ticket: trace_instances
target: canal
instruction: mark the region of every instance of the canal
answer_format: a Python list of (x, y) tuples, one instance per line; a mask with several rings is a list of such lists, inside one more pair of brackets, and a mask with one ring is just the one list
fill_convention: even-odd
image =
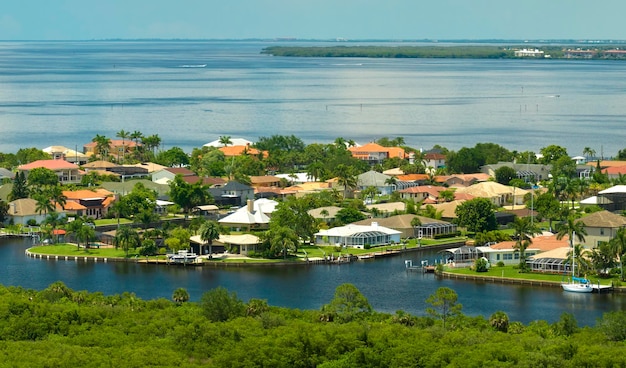
[(0, 239), (0, 256), (5, 266), (0, 268), (0, 283), (6, 286), (19, 286), (29, 289), (43, 289), (55, 281), (61, 281), (74, 290), (98, 291), (107, 295), (131, 292), (144, 299), (165, 298), (170, 299), (173, 291), (180, 287), (187, 289), (192, 300), (198, 301), (204, 292), (219, 286), (235, 292), (244, 301), (254, 298), (266, 299), (270, 305), (302, 309), (318, 309), (332, 299), (336, 287), (343, 283), (352, 283), (366, 296), (375, 310), (390, 313), (401, 310), (417, 315), (424, 315), (428, 306), (425, 301), (438, 287), (446, 286), (456, 290), (465, 314), (489, 317), (493, 312), (501, 310), (507, 313), (512, 321), (527, 323), (539, 319), (555, 322), (563, 312), (573, 313), (580, 325), (594, 325), (604, 312), (626, 309), (626, 294), (583, 294), (565, 293), (559, 288), (499, 284), (438, 278), (433, 275), (405, 270), (405, 260), (410, 259), (416, 264), (425, 259), (432, 262), (441, 256), (431, 251), (417, 251), (398, 256), (339, 265), (324, 265), (273, 267), (233, 267), (225, 268), (172, 266), (114, 262), (102, 263), (35, 259), (25, 256), (25, 250), (32, 245), (30, 239)]

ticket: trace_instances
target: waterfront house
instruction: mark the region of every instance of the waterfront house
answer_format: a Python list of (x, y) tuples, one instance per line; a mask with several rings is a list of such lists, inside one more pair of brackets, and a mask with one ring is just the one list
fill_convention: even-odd
[[(124, 140), (110, 139), (108, 150), (108, 155), (114, 157), (119, 162), (124, 159), (125, 155), (129, 154), (133, 152), (139, 148), (143, 144), (130, 140)], [(88, 156), (96, 155), (97, 142), (89, 142), (83, 146), (83, 153)]]
[(448, 189), (444, 187), (427, 185), (425, 186), (419, 186), (411, 187), (397, 191), (400, 193), (402, 199), (412, 199), (416, 202), (421, 202), (427, 204), (433, 204), (438, 203), (439, 193), (443, 191)]
[(517, 178), (524, 180), (525, 182), (534, 183), (543, 180), (549, 179), (549, 175), (552, 168), (551, 165), (535, 164), (504, 162), (499, 162), (496, 164), (483, 165), (480, 169), (481, 172), (487, 174), (491, 177), (495, 178), (495, 174), (496, 170), (504, 166), (510, 167), (517, 172), (516, 173)]
[(59, 184), (76, 184), (81, 182), (82, 178), (82, 173), (77, 165), (61, 159), (49, 159), (47, 160), (39, 160), (26, 164), (18, 166), (18, 171), (24, 172), (27, 178), (30, 171), (37, 168), (45, 168), (55, 172), (59, 179)]
[[(253, 144), (253, 142), (247, 140), (242, 138), (229, 138), (230, 142), (232, 142), (227, 145), (234, 146), (248, 146)], [(218, 148), (226, 146), (219, 139), (205, 144), (202, 146), (209, 147), (213, 147)]]
[(578, 221), (582, 222), (587, 233), (585, 236), (585, 244), (592, 248), (594, 248), (603, 243), (606, 243), (616, 236), (617, 231), (621, 228), (626, 227), (626, 217), (605, 210), (592, 213), (582, 218)]
[(370, 225), (359, 225), (351, 224), (344, 226), (321, 230), (314, 235), (316, 245), (333, 245), (345, 247), (352, 247), (363, 248), (367, 245), (374, 247), (397, 243), (401, 241), (402, 232), (381, 226), (373, 220)]
[(278, 202), (264, 198), (256, 200), (248, 199), (247, 205), (236, 210), (218, 221), (222, 225), (239, 231), (243, 229), (247, 231), (262, 229), (267, 229), (269, 224), (270, 215), (275, 209), (278, 203)]
[(229, 146), (224, 146), (217, 149), (222, 152), (225, 157), (231, 157), (245, 155), (254, 156), (258, 157), (260, 155), (264, 156), (262, 157), (266, 159), (269, 155), (268, 151), (262, 151), (249, 145), (233, 145)]
[[(448, 222), (410, 214), (402, 214), (383, 218), (376, 218), (375, 221), (381, 226), (395, 230), (400, 231), (402, 238), (433, 238), (440, 234), (455, 234), (457, 230), (457, 225)], [(368, 225), (372, 223), (372, 219), (366, 219), (353, 223), (356, 225)], [(414, 227), (410, 224), (414, 218), (418, 218), (422, 222), (420, 226)]]
[(337, 213), (343, 208), (336, 206), (325, 206), (309, 210), (307, 213), (316, 219), (324, 221), (326, 223), (330, 223), (335, 220)]
[(26, 227), (30, 220), (34, 220), (38, 225), (48, 216), (43, 212), (37, 211), (37, 202), (31, 198), (22, 198), (9, 202), (7, 214), (5, 222), (7, 223), (20, 224)]
[(425, 165), (427, 172), (438, 169), (445, 168), (446, 164), (446, 157), (444, 154), (436, 152), (430, 152), (424, 154), (422, 160)]

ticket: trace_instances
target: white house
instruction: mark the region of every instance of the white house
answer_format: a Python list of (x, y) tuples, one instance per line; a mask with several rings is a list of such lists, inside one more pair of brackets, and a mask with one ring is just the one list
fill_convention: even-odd
[(376, 222), (372, 222), (371, 225), (358, 225), (350, 224), (345, 226), (322, 230), (315, 234), (315, 242), (319, 245), (336, 245), (350, 247), (364, 248), (366, 244), (373, 246), (377, 246), (386, 245), (394, 243), (400, 243), (402, 232), (381, 226)]

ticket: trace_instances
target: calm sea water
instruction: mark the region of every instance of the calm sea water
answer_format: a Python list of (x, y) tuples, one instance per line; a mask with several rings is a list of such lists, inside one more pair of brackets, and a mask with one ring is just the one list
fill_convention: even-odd
[(318, 309), (332, 299), (336, 287), (343, 283), (352, 283), (365, 295), (376, 310), (391, 313), (400, 310), (423, 316), (428, 305), (424, 302), (438, 287), (447, 286), (457, 291), (464, 314), (488, 316), (499, 310), (505, 311), (511, 319), (527, 323), (539, 319), (555, 322), (563, 312), (573, 313), (580, 325), (593, 325), (604, 312), (626, 309), (626, 295), (614, 294), (581, 294), (565, 293), (559, 288), (547, 288), (462, 281), (436, 278), (432, 275), (406, 271), (404, 261), (409, 258), (416, 264), (426, 258), (431, 262), (442, 257), (439, 253), (418, 252), (372, 261), (361, 261), (346, 265), (325, 265), (261, 268), (240, 268), (218, 269), (213, 268), (146, 265), (131, 263), (102, 263), (67, 261), (48, 261), (26, 257), (23, 251), (32, 245), (29, 239), (0, 240), (0, 259), (4, 260), (0, 272), (0, 284), (41, 290), (59, 279), (74, 290), (100, 291), (107, 295), (132, 292), (144, 299), (169, 298), (177, 287), (187, 288), (192, 300), (198, 301), (203, 293), (218, 286), (225, 287), (246, 301), (252, 298), (266, 299), (270, 305), (304, 309)]
[(94, 42), (0, 42), (0, 152), (13, 152), (22, 147), (44, 147), (55, 145), (80, 148), (98, 133), (113, 138), (121, 130), (159, 134), (166, 149), (176, 145), (187, 151), (225, 135), (256, 140), (262, 136), (295, 134), (307, 142), (330, 142), (340, 136), (363, 143), (382, 137), (403, 136), (409, 146), (428, 148), (438, 144), (455, 150), (482, 142), (496, 142), (512, 150), (537, 150), (551, 144), (563, 145), (571, 155), (581, 155), (583, 147), (592, 147), (599, 155), (612, 156), (625, 146), (623, 129), (626, 119), (626, 62), (614, 61), (548, 60), (458, 60), (318, 58), (282, 58), (259, 54), (271, 42), (166, 41), (140, 41)]

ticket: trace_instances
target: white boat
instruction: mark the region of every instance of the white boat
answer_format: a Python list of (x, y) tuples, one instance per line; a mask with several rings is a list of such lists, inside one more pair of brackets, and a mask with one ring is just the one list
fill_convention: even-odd
[[(573, 239), (570, 239), (572, 246), (572, 276), (570, 281), (566, 283), (562, 283), (561, 285), (564, 291), (580, 293), (590, 293), (594, 290), (591, 284), (586, 278), (580, 278), (575, 276), (575, 250), (573, 244)], [(575, 233), (570, 236), (574, 237)]]
[(182, 264), (195, 263), (197, 260), (198, 256), (194, 253), (189, 252), (186, 250), (179, 250), (177, 254), (168, 254), (167, 257), (168, 261), (172, 263), (178, 263)]

